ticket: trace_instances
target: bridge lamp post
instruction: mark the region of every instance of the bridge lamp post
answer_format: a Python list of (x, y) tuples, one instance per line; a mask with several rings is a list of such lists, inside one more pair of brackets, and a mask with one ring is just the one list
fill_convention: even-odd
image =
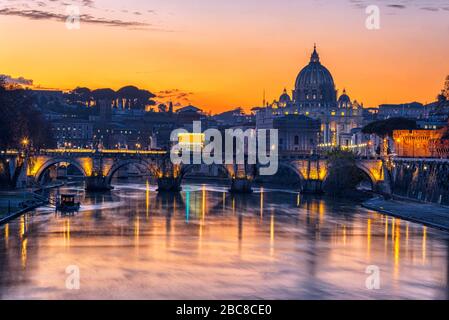
[[(28, 163), (28, 147), (30, 143), (29, 139), (25, 137), (25, 138), (22, 139), (21, 143), (23, 147), (24, 151), (24, 157), (25, 165), (29, 164)], [(26, 172), (25, 177), (25, 188), (29, 187), (28, 186), (28, 175)], [(24, 197), (25, 199), (25, 194)]]
[(402, 155), (400, 151), (401, 144), (401, 140), (399, 137), (397, 140), (396, 138), (396, 143), (398, 150), (396, 150), (396, 154), (397, 154), (401, 157)]
[(28, 138), (23, 138), (21, 142), (25, 150), (27, 148), (29, 144), (29, 142)]

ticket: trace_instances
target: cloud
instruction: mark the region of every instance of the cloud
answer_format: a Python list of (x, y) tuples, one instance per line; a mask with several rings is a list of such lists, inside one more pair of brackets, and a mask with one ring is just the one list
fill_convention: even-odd
[(429, 11), (434, 12), (439, 11), (439, 8), (433, 7), (422, 7), (421, 10)]
[(160, 91), (156, 93), (156, 98), (158, 103), (163, 103), (167, 104), (171, 102), (176, 106), (186, 105), (187, 104), (191, 104), (191, 99), (194, 94), (193, 92), (189, 92), (178, 89), (169, 89), (171, 90), (166, 90)]
[[(65, 22), (68, 17), (67, 15), (53, 12), (34, 9), (21, 10), (10, 8), (0, 9), (0, 15), (9, 16), (16, 16), (33, 20), (51, 20)], [(143, 22), (133, 21), (126, 21), (118, 19), (112, 19), (97, 17), (95, 17), (89, 14), (81, 14), (80, 17), (80, 22), (82, 23), (95, 24), (114, 27), (148, 27), (152, 25)]]
[[(383, 5), (384, 7), (394, 9), (402, 9), (413, 8), (432, 12), (436, 12), (440, 10), (448, 10), (448, 0), (403, 0), (399, 1), (383, 0), (379, 0), (378, 3), (379, 6)], [(374, 3), (369, 0), (349, 0), (349, 3), (354, 7), (360, 9), (364, 9), (368, 6)]]
[(387, 7), (399, 9), (405, 9), (406, 7), (405, 5), (397, 4), (391, 4), (387, 5)]
[(193, 92), (185, 92), (179, 89), (170, 89), (172, 90), (167, 90), (161, 91), (157, 93), (157, 97), (160, 98), (166, 99), (169, 98), (182, 99), (186, 99), (194, 94)]
[(94, 1), (92, 0), (83, 0), (81, 1), (84, 6), (91, 7), (93, 8), (94, 6)]
[(7, 84), (21, 85), (26, 86), (32, 86), (33, 84), (33, 80), (24, 78), (22, 76), (15, 78), (9, 75), (0, 74), (0, 78), (4, 80)]

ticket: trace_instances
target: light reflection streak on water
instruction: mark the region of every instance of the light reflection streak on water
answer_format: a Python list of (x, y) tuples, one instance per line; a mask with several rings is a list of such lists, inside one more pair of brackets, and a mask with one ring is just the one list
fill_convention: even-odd
[(222, 199), (223, 203), (222, 206), (223, 212), (225, 211), (226, 207), (226, 192), (223, 192)]
[(150, 201), (150, 185), (148, 180), (146, 180), (146, 202), (145, 200), (146, 208), (146, 217), (148, 220), (149, 215)]
[[(397, 221), (394, 233), (395, 234), (394, 239), (394, 263), (395, 265), (394, 270), (394, 274), (396, 278), (398, 277), (399, 273), (400, 245), (400, 221)], [(392, 232), (393, 234), (393, 229)]]
[(396, 223), (394, 216), (392, 219), (391, 234), (391, 239), (394, 244), (394, 237), (395, 225), (395, 221)]
[(427, 227), (423, 226), (422, 241), (422, 256), (423, 264), (427, 263), (426, 262), (426, 257), (427, 251), (426, 253), (427, 247)]
[(371, 219), (370, 217), (367, 221), (367, 256), (368, 260), (370, 260), (371, 246)]
[(136, 215), (134, 221), (134, 231), (135, 247), (138, 247), (139, 243), (140, 229), (140, 219), (139, 215)]
[[(303, 196), (298, 207), (298, 193), (279, 193), (266, 188), (247, 196), (233, 196), (219, 188), (204, 185), (185, 187), (180, 196), (159, 195), (155, 192), (150, 194), (144, 180), (137, 188), (118, 189), (109, 195), (86, 196), (80, 213), (72, 217), (55, 216), (42, 209), (29, 219), (25, 216), (6, 225), (0, 234), (0, 261), (6, 262), (0, 270), (0, 298), (15, 298), (19, 291), (26, 296), (34, 292), (38, 298), (65, 297), (66, 293), (51, 291), (60, 285), (53, 275), (63, 273), (66, 265), (82, 259), (88, 281), (80, 294), (81, 298), (108, 298), (110, 293), (124, 292), (124, 298), (211, 298), (253, 298), (255, 290), (261, 298), (396, 298), (447, 298), (447, 283), (441, 284), (441, 279), (447, 279), (447, 238), (444, 233), (392, 218), (390, 238), (389, 219), (354, 205), (334, 206), (333, 200), (324, 200)], [(382, 271), (382, 290), (375, 293), (369, 292), (363, 287), (367, 265), (378, 265)], [(232, 207), (221, 209), (228, 194), (232, 200)], [(19, 282), (7, 275), (17, 271)], [(97, 269), (105, 270), (104, 276), (97, 275)], [(150, 210), (152, 219), (144, 219)], [(77, 250), (63, 250), (69, 246)], [(265, 218), (259, 214), (265, 210)]]
[(385, 228), (384, 235), (385, 233), (384, 244), (384, 250), (385, 254), (387, 254), (388, 244), (388, 238), (389, 222), (389, 218), (385, 216), (384, 218), (385, 220)]
[(405, 238), (406, 236), (405, 244), (406, 252), (406, 256), (408, 256), (409, 244), (409, 223), (407, 220), (406, 225), (406, 231)]
[(274, 254), (274, 250), (275, 232), (275, 223), (274, 210), (273, 208), (271, 212), (270, 223), (270, 256), (272, 257)]
[(190, 215), (190, 191), (186, 191), (186, 198), (185, 215), (185, 219), (187, 225), (189, 223)]
[(23, 239), (22, 241), (21, 254), (21, 258), (22, 268), (25, 269), (27, 264), (27, 249), (28, 239)]
[(64, 244), (67, 248), (68, 247), (70, 246), (70, 218), (68, 218), (64, 220), (63, 230), (63, 234)]
[(9, 236), (9, 224), (6, 224), (5, 227), (5, 231), (4, 229), (5, 235), (4, 234), (5, 241), (5, 247), (8, 248)]

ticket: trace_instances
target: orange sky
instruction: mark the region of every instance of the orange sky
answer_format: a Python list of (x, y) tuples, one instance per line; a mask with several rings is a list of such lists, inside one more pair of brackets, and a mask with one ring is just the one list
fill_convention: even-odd
[(2, 42), (0, 53), (0, 74), (32, 79), (36, 87), (69, 89), (78, 86), (119, 88), (125, 85), (132, 84), (155, 92), (178, 89), (177, 94), (184, 93), (188, 100), (177, 100), (182, 104), (191, 103), (207, 111), (217, 112), (241, 106), (247, 110), (261, 104), (264, 89), (268, 100), (277, 99), (285, 86), (291, 92), (297, 73), (308, 63), (314, 41), (317, 43), (322, 62), (332, 73), (338, 89), (346, 88), (351, 98), (363, 102), (367, 106), (376, 106), (381, 103), (393, 103), (414, 101), (431, 102), (442, 88), (444, 79), (449, 73), (449, 5), (443, 1), (431, 1), (431, 8), (426, 1), (407, 1), (404, 7), (388, 7), (384, 1), (378, 1), (381, 12), (381, 30), (371, 31), (365, 28), (366, 15), (363, 8), (357, 8), (349, 1), (286, 1), (251, 0), (231, 1), (206, 0), (186, 1), (178, 0), (156, 1), (131, 0), (126, 2), (98, 0), (85, 7), (82, 0), (65, 2), (78, 5), (82, 13), (97, 18), (149, 24), (141, 26), (126, 25), (112, 26), (102, 23), (81, 22), (81, 30), (68, 30), (63, 22), (52, 16), (36, 20), (30, 12), (30, 7), (47, 13), (65, 14), (65, 6), (54, 1), (44, 0), (42, 7), (33, 7), (34, 1), (13, 1), (1, 0), (0, 5), (0, 38)]

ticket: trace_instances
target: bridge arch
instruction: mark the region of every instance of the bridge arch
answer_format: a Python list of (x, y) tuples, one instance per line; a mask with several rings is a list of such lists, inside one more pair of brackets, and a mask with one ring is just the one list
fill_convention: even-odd
[(88, 175), (85, 168), (75, 159), (69, 158), (53, 158), (44, 162), (37, 170), (34, 176), (37, 182), (40, 182), (42, 178), (44, 173), (51, 167), (57, 164), (62, 163), (67, 163), (74, 166), (75, 167), (82, 173), (84, 177), (87, 177)]
[(257, 180), (261, 183), (271, 183), (275, 185), (281, 185), (290, 187), (300, 191), (304, 189), (306, 179), (300, 170), (299, 164), (294, 161), (279, 161), (278, 165), (278, 169), (276, 174), (271, 176), (266, 176), (258, 175)]
[(282, 162), (282, 160), (279, 164), (279, 168), (285, 168), (295, 173), (296, 175), (300, 180), (302, 183), (305, 179), (305, 178), (297, 166), (295, 166), (295, 163), (289, 162)]
[(374, 192), (375, 188), (376, 184), (377, 184), (378, 180), (375, 176), (371, 170), (362, 163), (361, 162), (357, 162), (357, 166), (368, 178), (369, 176), (369, 180), (371, 183), (372, 189)]
[[(356, 167), (359, 171), (366, 179), (370, 184), (371, 186), (372, 191), (375, 191), (377, 180), (373, 174), (368, 167), (359, 162), (357, 162), (356, 165)], [(325, 186), (327, 181), (329, 177), (329, 170), (327, 170), (327, 172), (323, 180), (323, 187)]]
[(114, 163), (111, 167), (105, 174), (106, 180), (108, 184), (110, 184), (112, 180), (114, 174), (120, 169), (127, 166), (132, 165), (139, 165), (145, 167), (150, 174), (155, 177), (157, 177), (157, 167), (155, 163), (150, 160), (138, 159), (128, 159), (124, 160), (120, 160)]

